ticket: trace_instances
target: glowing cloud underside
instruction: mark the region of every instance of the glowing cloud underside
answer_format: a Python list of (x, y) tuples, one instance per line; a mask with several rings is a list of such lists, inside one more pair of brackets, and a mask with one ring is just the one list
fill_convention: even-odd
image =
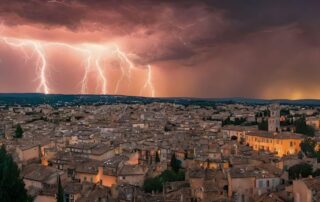
[[(108, 88), (108, 75), (107, 68), (103, 60), (104, 56), (112, 57), (119, 61), (121, 75), (117, 80), (115, 88), (113, 92), (115, 94), (119, 94), (119, 87), (125, 78), (130, 82), (132, 77), (132, 72), (137, 66), (132, 62), (125, 52), (124, 52), (115, 44), (106, 44), (102, 45), (92, 44), (71, 44), (59, 42), (50, 42), (33, 40), (7, 37), (0, 37), (2, 42), (10, 47), (21, 50), (24, 55), (26, 61), (32, 58), (28, 55), (26, 49), (32, 49), (32, 55), (37, 56), (36, 69), (36, 79), (39, 83), (36, 91), (48, 94), (54, 92), (49, 81), (50, 74), (46, 52), (47, 49), (54, 48), (67, 48), (84, 58), (82, 64), (84, 72), (80, 81), (81, 87), (78, 93), (84, 94), (88, 93), (88, 76), (89, 72), (94, 72), (99, 83), (98, 89), (101, 94), (112, 94)], [(145, 71), (147, 71), (144, 85), (140, 88), (140, 95), (142, 95), (154, 97), (156, 93), (152, 80), (151, 64), (146, 66)]]

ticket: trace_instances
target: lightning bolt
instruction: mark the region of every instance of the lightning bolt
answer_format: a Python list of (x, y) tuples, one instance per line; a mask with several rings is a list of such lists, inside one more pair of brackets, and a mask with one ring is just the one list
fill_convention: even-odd
[(81, 94), (85, 94), (87, 92), (88, 86), (87, 88), (88, 82), (88, 75), (91, 65), (91, 61), (92, 57), (93, 56), (89, 55), (86, 62), (85, 66), (85, 70), (83, 78), (81, 82), (82, 86), (81, 84)]
[(47, 82), (46, 73), (47, 62), (45, 57), (44, 52), (41, 46), (42, 45), (35, 43), (37, 44), (34, 44), (35, 51), (36, 51), (39, 57), (39, 64), (38, 66), (40, 70), (40, 84), (37, 90), (39, 92), (43, 91), (46, 95), (47, 94), (50, 92), (49, 89)]
[[(100, 93), (105, 94), (110, 93), (108, 87), (108, 79), (106, 75), (106, 67), (102, 57), (108, 54), (113, 54), (119, 61), (120, 70), (121, 74), (119, 79), (118, 79), (113, 93), (118, 93), (120, 86), (125, 78), (127, 78), (130, 84), (132, 76), (132, 71), (136, 69), (136, 65), (131, 61), (127, 54), (120, 49), (116, 44), (71, 44), (59, 42), (50, 42), (34, 40), (6, 37), (0, 37), (0, 39), (8, 46), (20, 49), (24, 55), (26, 60), (30, 60), (33, 54), (37, 56), (36, 68), (37, 72), (37, 78), (39, 82), (37, 89), (38, 92), (42, 92), (46, 94), (52, 93), (54, 91), (50, 87), (48, 65), (48, 61), (46, 57), (46, 49), (53, 47), (64, 48), (69, 49), (81, 55), (83, 59), (82, 66), (85, 69), (80, 82), (81, 87), (80, 91), (82, 95), (88, 93), (88, 82), (89, 84), (88, 76), (90, 72), (94, 72), (99, 80), (100, 85)], [(155, 95), (155, 89), (152, 82), (152, 76), (151, 65), (147, 65), (147, 72), (148, 70), (146, 81), (140, 92), (141, 95), (146, 89), (150, 89), (150, 93), (153, 98)], [(25, 48), (29, 48), (33, 51), (31, 57), (25, 50)]]
[(115, 89), (115, 93), (117, 94), (118, 92), (120, 83), (123, 81), (124, 77), (127, 77), (131, 82), (131, 73), (132, 71), (135, 67), (133, 63), (124, 52), (121, 51), (118, 46), (115, 45), (115, 49), (114, 53), (116, 54), (120, 61), (121, 76), (119, 80), (117, 81)]
[[(44, 51), (41, 45), (41, 44), (31, 40), (21, 41), (13, 41), (7, 38), (4, 38), (2, 39), (7, 45), (18, 48), (29, 47), (33, 49), (37, 54), (38, 55), (37, 68), (40, 73), (39, 72), (38, 78), (40, 81), (40, 83), (37, 89), (37, 92), (43, 92), (46, 94), (47, 94), (51, 91), (50, 90), (48, 86), (48, 82), (46, 76), (46, 70), (47, 64)], [(28, 60), (30, 57), (23, 51)]]
[(184, 39), (183, 35), (182, 34), (184, 33), (194, 26), (199, 24), (203, 23), (209, 19), (209, 17), (201, 17), (203, 18), (199, 18), (193, 23), (186, 24), (184, 25), (180, 25), (175, 22), (169, 21), (168, 24), (174, 28), (175, 28), (177, 32), (173, 32), (173, 36), (179, 40), (181, 44), (187, 47), (190, 47), (191, 43)]
[(81, 83), (81, 94), (86, 94), (88, 89), (88, 75), (91, 68), (92, 63), (92, 59), (93, 55), (92, 51), (88, 50), (89, 49), (74, 46), (64, 43), (54, 42), (50, 42), (52, 43), (47, 43), (46, 46), (57, 46), (64, 47), (83, 54), (85, 58), (83, 63), (84, 69), (84, 74), (80, 83)]
[(149, 63), (147, 66), (147, 78), (143, 87), (140, 92), (140, 95), (142, 95), (144, 90), (147, 90), (145, 89), (149, 88), (151, 96), (151, 97), (155, 97), (155, 89), (152, 82), (152, 71), (151, 66)]
[(107, 80), (105, 76), (104, 77), (104, 73), (103, 69), (100, 64), (100, 56), (99, 58), (95, 60), (96, 67), (99, 75), (102, 81), (102, 92), (103, 94), (107, 94)]

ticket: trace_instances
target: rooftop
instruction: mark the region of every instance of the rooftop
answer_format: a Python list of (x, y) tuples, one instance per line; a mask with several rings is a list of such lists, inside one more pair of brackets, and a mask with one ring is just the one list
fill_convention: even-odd
[(286, 132), (275, 133), (266, 131), (264, 131), (258, 130), (260, 131), (249, 132), (245, 135), (250, 136), (263, 137), (267, 138), (278, 139), (303, 139), (303, 135), (301, 134)]

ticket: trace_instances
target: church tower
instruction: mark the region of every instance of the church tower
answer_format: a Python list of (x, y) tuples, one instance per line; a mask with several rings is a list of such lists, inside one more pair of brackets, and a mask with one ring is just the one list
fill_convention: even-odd
[(280, 132), (281, 128), (280, 127), (280, 106), (277, 104), (272, 104), (269, 108), (270, 113), (270, 117), (268, 119), (268, 131), (271, 132)]

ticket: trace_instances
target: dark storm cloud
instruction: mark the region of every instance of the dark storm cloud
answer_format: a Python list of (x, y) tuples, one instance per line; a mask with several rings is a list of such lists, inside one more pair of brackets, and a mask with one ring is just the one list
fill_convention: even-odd
[[(35, 24), (49, 30), (51, 27), (64, 26), (75, 32), (80, 32), (85, 30), (105, 32), (114, 36), (120, 37), (124, 36), (143, 38), (152, 40), (160, 37), (161, 43), (153, 44), (152, 49), (156, 47), (156, 50), (149, 51), (159, 54), (152, 54), (152, 58), (144, 59), (146, 63), (161, 60), (167, 60), (187, 58), (195, 54), (195, 45), (200, 45), (201, 41), (208, 42), (220, 34), (223, 24), (223, 17), (220, 11), (209, 11), (205, 2), (179, 1), (175, 2), (169, 1), (150, 1), (142, 0), (137, 2), (132, 0), (126, 1), (99, 1), (95, 0), (65, 1), (53, 1), (33, 0), (29, 1), (17, 0), (0, 0), (0, 17), (4, 20), (4, 24), (15, 25)], [(142, 58), (146, 58), (149, 53), (140, 53)]]
[(79, 8), (74, 8), (68, 4), (48, 3), (47, 1), (35, 0), (26, 1), (22, 0), (0, 0), (0, 16), (4, 19), (7, 24), (15, 25), (33, 23), (37, 23), (41, 24), (46, 27), (51, 26), (61, 26), (74, 27), (78, 25), (84, 16), (82, 10)]
[(295, 23), (303, 28), (307, 39), (311, 36), (318, 38), (320, 24), (318, 10), (320, 2), (318, 1), (284, 0), (280, 1), (272, 0), (263, 0), (259, 1), (251, 0), (246, 1), (214, 0), (202, 0), (197, 1), (193, 0), (178, 1), (142, 0), (138, 1), (132, 0), (111, 0), (107, 1), (95, 0), (59, 0), (55, 1), (33, 0), (28, 1), (22, 0), (0, 0), (0, 16), (4, 19), (6, 24), (14, 24), (39, 23), (45, 27), (56, 26), (65, 26), (76, 32), (84, 29), (99, 30), (106, 29), (116, 35), (132, 35), (142, 28), (146, 29), (145, 35), (155, 35), (160, 32), (164, 32), (166, 36), (162, 36), (164, 41), (163, 46), (159, 46), (163, 54), (153, 58), (154, 60), (179, 59), (199, 53), (196, 49), (215, 46), (219, 44), (234, 42), (238, 41), (250, 34), (275, 27)]
[[(11, 24), (20, 23), (40, 23), (46, 26), (65, 26), (73, 28), (77, 27), (81, 27), (83, 21), (88, 21), (94, 23), (98, 23), (102, 26), (117, 25), (118, 29), (129, 30), (139, 26), (143, 26), (153, 28), (155, 24), (166, 24), (171, 22), (161, 21), (165, 19), (159, 17), (164, 8), (171, 8), (174, 13), (172, 21), (184, 22), (186, 24), (197, 23), (198, 18), (205, 18), (212, 13), (223, 12), (223, 18), (232, 24), (218, 36), (214, 36), (215, 40), (220, 40), (226, 37), (236, 39), (242, 35), (270, 27), (286, 25), (294, 22), (311, 29), (316, 29), (320, 24), (318, 19), (319, 15), (320, 1), (284, 0), (262, 0), (258, 1), (254, 0), (231, 0), (191, 0), (177, 1), (155, 0), (110, 0), (106, 1), (98, 0), (59, 0), (55, 1), (37, 0), (0, 0), (0, 14), (2, 18), (6, 19), (6, 22)], [(202, 38), (199, 38), (194, 40), (202, 45), (206, 42), (210, 41), (210, 37)], [(203, 7), (205, 13), (195, 15), (192, 10), (199, 7)], [(167, 29), (171, 28), (168, 24)], [(191, 30), (195, 32), (198, 30)]]

